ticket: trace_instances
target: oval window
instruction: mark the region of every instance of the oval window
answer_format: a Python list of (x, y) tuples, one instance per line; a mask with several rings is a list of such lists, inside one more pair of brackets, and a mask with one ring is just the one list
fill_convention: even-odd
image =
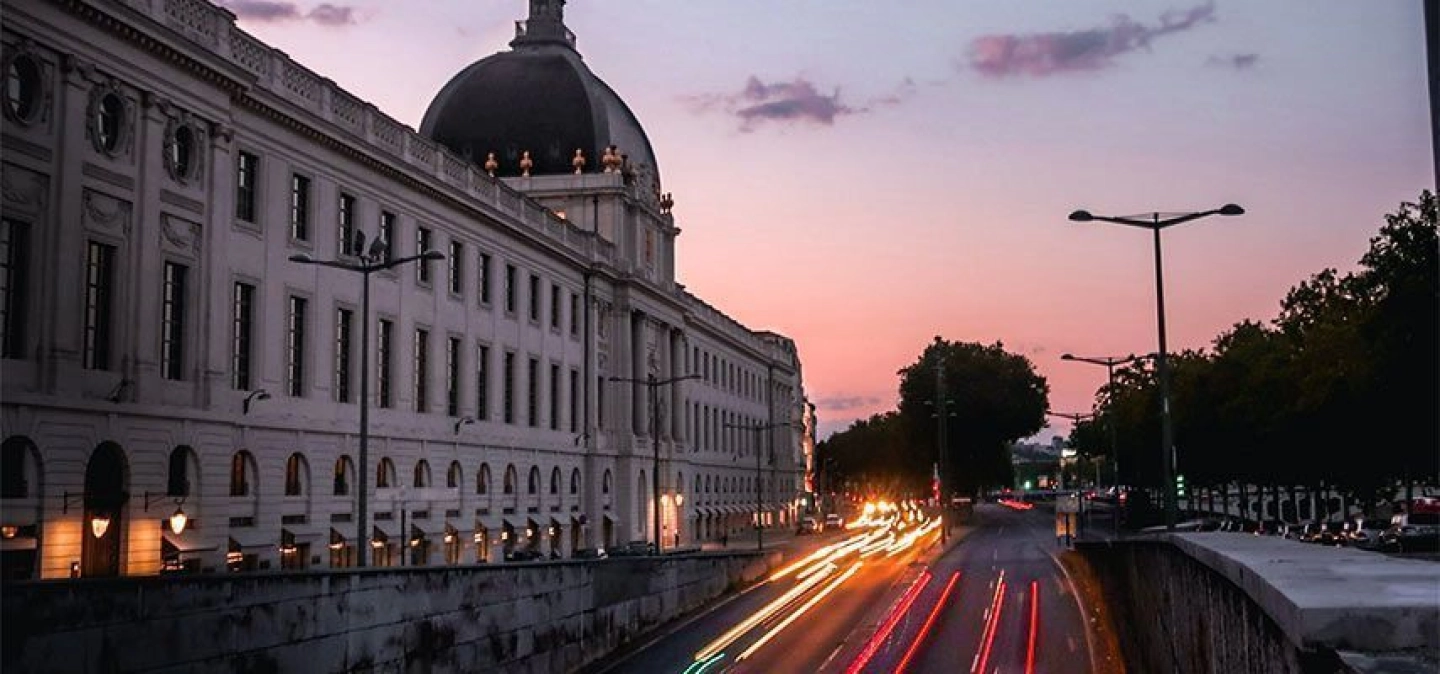
[(24, 53), (11, 58), (6, 67), (5, 80), (5, 103), (11, 116), (22, 121), (29, 121), (37, 111), (41, 85), (41, 73), (39, 65), (34, 58)]
[(119, 145), (125, 107), (123, 99), (117, 93), (107, 93), (102, 98), (96, 112), (97, 116), (96, 125), (100, 146), (107, 152), (114, 152)]
[(170, 160), (174, 173), (181, 178), (190, 176), (194, 153), (194, 146), (195, 138), (193, 130), (187, 125), (180, 125), (175, 129), (170, 149)]

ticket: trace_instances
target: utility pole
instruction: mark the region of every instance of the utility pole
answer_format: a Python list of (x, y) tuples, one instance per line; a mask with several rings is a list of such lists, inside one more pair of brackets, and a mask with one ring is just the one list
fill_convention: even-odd
[(654, 374), (648, 374), (644, 379), (632, 378), (610, 377), (608, 381), (646, 385), (648, 390), (650, 405), (652, 457), (651, 493), (653, 520), (654, 554), (661, 554), (663, 539), (661, 533), (660, 461), (659, 450), (659, 408), (658, 387), (689, 379), (697, 379), (699, 375), (689, 374), (663, 379), (657, 379)]
[(935, 367), (935, 398), (932, 404), (936, 421), (937, 445), (935, 468), (938, 483), (937, 498), (941, 521), (941, 539), (942, 543), (948, 540), (952, 518), (946, 515), (950, 509), (947, 499), (947, 483), (948, 463), (946, 455), (948, 419), (955, 415), (949, 408), (950, 401), (947, 397), (944, 382), (944, 361), (943, 354), (937, 352)]
[(756, 432), (756, 439), (754, 449), (756, 458), (755, 469), (755, 512), (754, 523), (757, 534), (757, 550), (763, 550), (763, 495), (762, 486), (763, 480), (762, 445), (768, 444), (763, 441), (762, 431), (771, 431), (771, 437), (768, 447), (773, 458), (773, 430), (779, 428), (788, 428), (793, 425), (789, 422), (750, 424), (723, 424), (727, 428), (748, 430)]

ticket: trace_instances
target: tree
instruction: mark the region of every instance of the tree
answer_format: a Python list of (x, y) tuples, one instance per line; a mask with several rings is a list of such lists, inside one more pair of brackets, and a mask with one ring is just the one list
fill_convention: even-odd
[[(899, 371), (901, 377), (899, 414), (912, 444), (907, 449), (921, 458), (925, 467), (935, 460), (938, 441), (936, 415), (946, 424), (945, 460), (947, 485), (967, 492), (1011, 483), (1011, 467), (1006, 447), (1017, 440), (1035, 434), (1044, 427), (1050, 386), (1035, 370), (1032, 362), (1024, 356), (1007, 352), (999, 341), (992, 345), (964, 342), (949, 342), (937, 336), (913, 364)], [(937, 409), (937, 367), (942, 374), (944, 384), (943, 401)]]

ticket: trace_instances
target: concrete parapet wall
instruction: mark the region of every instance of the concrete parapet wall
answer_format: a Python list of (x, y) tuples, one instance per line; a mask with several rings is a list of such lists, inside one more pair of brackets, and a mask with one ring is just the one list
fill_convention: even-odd
[(778, 554), (729, 553), (577, 562), (338, 572), (289, 572), (221, 576), (32, 582), (6, 585), (3, 590), (3, 640), (0, 644), (0, 670), (32, 672), (395, 672), (468, 671), (561, 672), (573, 670), (656, 627), (766, 574)]
[(1365, 672), (1350, 655), (1361, 653), (1420, 664), (1433, 662), (1440, 652), (1440, 565), (1246, 534), (1210, 533), (1170, 535), (1108, 543), (1083, 543), (1077, 546), (1099, 575), (1118, 628), (1127, 662), (1134, 671), (1214, 672)]

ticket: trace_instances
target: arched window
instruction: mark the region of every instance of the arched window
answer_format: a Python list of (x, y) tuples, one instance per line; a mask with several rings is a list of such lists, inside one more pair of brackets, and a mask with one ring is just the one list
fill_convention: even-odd
[(552, 469), (550, 484), (550, 495), (556, 495), (560, 493), (562, 474), (558, 466), (553, 468)]
[(513, 464), (509, 464), (506, 468), (503, 485), (503, 493), (507, 495), (515, 494), (517, 485), (518, 477), (517, 472)]
[(461, 466), (458, 461), (453, 461), (450, 466), (447, 472), (447, 488), (455, 489), (459, 489), (463, 478)]
[(612, 472), (607, 468), (603, 474), (602, 483), (602, 493), (607, 495), (611, 493), (612, 485)]
[(33, 470), (37, 454), (33, 451), (34, 445), (28, 438), (21, 436), (13, 436), (5, 440), (0, 446), (0, 498), (26, 498), (29, 494), (29, 485), (34, 477)]
[(254, 458), (247, 450), (238, 450), (232, 458), (230, 481), (230, 496), (245, 496), (252, 495), (250, 476), (253, 472)]
[(698, 473), (694, 480), (694, 485), (693, 492), (698, 495), (704, 492), (702, 490), (703, 482), (702, 478)]
[(287, 460), (286, 465), (284, 492), (285, 496), (298, 496), (303, 494), (304, 472), (304, 458), (299, 452), (291, 454)]
[(427, 460), (422, 459), (416, 463), (414, 470), (413, 488), (425, 488), (430, 486), (431, 481), (430, 471)]
[(166, 494), (172, 497), (188, 497), (191, 491), (190, 470), (192, 463), (193, 450), (189, 446), (181, 445), (172, 450), (169, 458), (167, 487)]
[(395, 470), (393, 462), (387, 457), (381, 459), (377, 465), (376, 484), (376, 488), (391, 488), (395, 483)]
[(490, 470), (487, 464), (482, 464), (478, 472), (476, 487), (476, 495), (488, 495), (490, 487), (489, 486), (491, 478)]
[(579, 468), (572, 469), (570, 484), (570, 495), (579, 495), (580, 487), (581, 474)]
[(342, 455), (337, 459), (334, 469), (334, 487), (333, 494), (339, 496), (348, 495), (349, 490), (348, 487), (351, 475), (354, 469), (351, 459), (346, 455)]
[(685, 484), (683, 476), (683, 472), (677, 471), (676, 478), (674, 485), (674, 490), (678, 495), (684, 488)]
[(539, 493), (540, 485), (540, 472), (537, 466), (532, 466), (528, 474), (527, 485), (527, 493), (533, 495)]

